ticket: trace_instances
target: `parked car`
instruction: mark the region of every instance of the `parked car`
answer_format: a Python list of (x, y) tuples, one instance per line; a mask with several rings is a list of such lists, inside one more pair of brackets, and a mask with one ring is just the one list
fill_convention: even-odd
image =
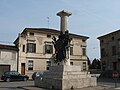
[(34, 81), (36, 77), (40, 77), (42, 80), (43, 74), (43, 72), (38, 71), (40, 72), (35, 72), (32, 74), (32, 78)]
[(1, 80), (8, 81), (6, 82), (15, 81), (22, 80), (26, 81), (30, 78), (26, 75), (23, 75), (16, 71), (8, 71), (6, 72), (2, 75)]

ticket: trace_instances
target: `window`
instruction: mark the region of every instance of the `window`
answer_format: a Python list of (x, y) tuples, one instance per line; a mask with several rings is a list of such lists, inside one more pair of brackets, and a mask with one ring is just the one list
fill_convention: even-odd
[(101, 43), (104, 43), (104, 40), (101, 40)]
[(85, 42), (87, 40), (82, 40), (82, 42)]
[(51, 38), (51, 35), (47, 35), (48, 38)]
[(10, 75), (10, 72), (5, 72), (5, 75)]
[(120, 58), (120, 39), (118, 39), (118, 55)]
[(70, 62), (70, 65), (73, 65), (73, 62)]
[(120, 38), (118, 41), (118, 46), (120, 49)]
[(116, 71), (117, 69), (117, 62), (113, 62), (113, 70)]
[(33, 62), (34, 61), (30, 60), (28, 62), (28, 70), (33, 70)]
[(48, 54), (52, 54), (53, 52), (53, 45), (45, 45), (45, 53)]
[(83, 70), (86, 70), (86, 62), (83, 62)]
[(120, 47), (118, 50), (118, 55), (120, 58)]
[(114, 40), (114, 37), (110, 38), (113, 40)]
[(22, 51), (25, 52), (25, 45), (23, 45)]
[(106, 53), (105, 52), (105, 48), (102, 48), (101, 51), (101, 57), (105, 57)]
[(112, 46), (112, 54), (113, 56), (116, 55), (116, 46)]
[(27, 43), (27, 52), (31, 53), (35, 53), (36, 51), (36, 44), (34, 43)]
[(30, 32), (30, 36), (34, 36), (34, 33)]
[(82, 48), (82, 55), (85, 56), (86, 56), (86, 48)]
[(14, 75), (20, 75), (20, 73), (15, 71), (14, 72), (13, 71)]
[(73, 47), (70, 47), (70, 55), (73, 55)]
[(46, 64), (46, 70), (49, 70), (49, 68), (51, 65), (51, 61), (47, 61)]

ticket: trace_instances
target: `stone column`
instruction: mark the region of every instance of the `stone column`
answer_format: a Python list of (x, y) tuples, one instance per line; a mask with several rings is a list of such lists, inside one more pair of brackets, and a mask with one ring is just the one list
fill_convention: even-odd
[[(64, 10), (56, 14), (59, 16), (60, 16), (61, 20), (60, 27), (60, 31), (63, 33), (61, 34), (65, 34), (66, 31), (68, 31), (68, 17), (73, 14), (67, 11)], [(66, 60), (65, 61), (67, 62), (62, 61), (61, 64), (64, 65), (70, 65), (70, 46), (66, 51)]]
[(67, 11), (64, 10), (58, 13), (56, 14), (61, 17), (61, 22), (60, 29), (64, 35), (66, 30), (67, 32), (68, 28), (68, 17), (73, 13), (71, 13)]

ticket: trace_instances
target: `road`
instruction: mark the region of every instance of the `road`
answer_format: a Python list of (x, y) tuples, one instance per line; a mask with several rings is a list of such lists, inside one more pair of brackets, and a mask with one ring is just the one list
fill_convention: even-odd
[(115, 81), (115, 79), (111, 78), (110, 79), (106, 78), (101, 78), (99, 79), (98, 80), (98, 84), (101, 85), (107, 85), (113, 87), (115, 87), (115, 83), (116, 81), (117, 87), (120, 87), (120, 79), (118, 79)]
[[(47, 89), (37, 88), (39, 87), (34, 87), (34, 81), (28, 80), (30, 81), (22, 81), (10, 82), (6, 82), (0, 81), (0, 90), (45, 90)], [(90, 87), (79, 89), (73, 89), (76, 90), (117, 90), (115, 89), (120, 90), (120, 79), (119, 79), (117, 84), (117, 88), (115, 88), (115, 84), (113, 79), (109, 79), (103, 78), (105, 79), (98, 79), (98, 86), (96, 87)]]
[(34, 82), (32, 81), (22, 81), (10, 82), (6, 82), (0, 81), (0, 90), (26, 90), (22, 87), (33, 86), (34, 84)]

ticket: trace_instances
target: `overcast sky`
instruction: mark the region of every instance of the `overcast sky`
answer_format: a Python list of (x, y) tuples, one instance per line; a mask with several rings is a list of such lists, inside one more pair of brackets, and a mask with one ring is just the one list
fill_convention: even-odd
[[(58, 29), (59, 29), (60, 25), (60, 18), (55, 14), (59, 12), (59, 11), (66, 10), (71, 12), (72, 14), (69, 18), (69, 31), (75, 34), (77, 34), (90, 37), (87, 43), (88, 47), (87, 48), (89, 59), (100, 58), (99, 44), (99, 40), (97, 40), (97, 37), (117, 30), (120, 28), (120, 0), (0, 0), (0, 43), (4, 43), (2, 42), (8, 43), (12, 43), (17, 37), (19, 32), (20, 34), (24, 28), (48, 28), (49, 25), (49, 28)], [(48, 21), (47, 17), (49, 17), (49, 24), (48, 26)]]

